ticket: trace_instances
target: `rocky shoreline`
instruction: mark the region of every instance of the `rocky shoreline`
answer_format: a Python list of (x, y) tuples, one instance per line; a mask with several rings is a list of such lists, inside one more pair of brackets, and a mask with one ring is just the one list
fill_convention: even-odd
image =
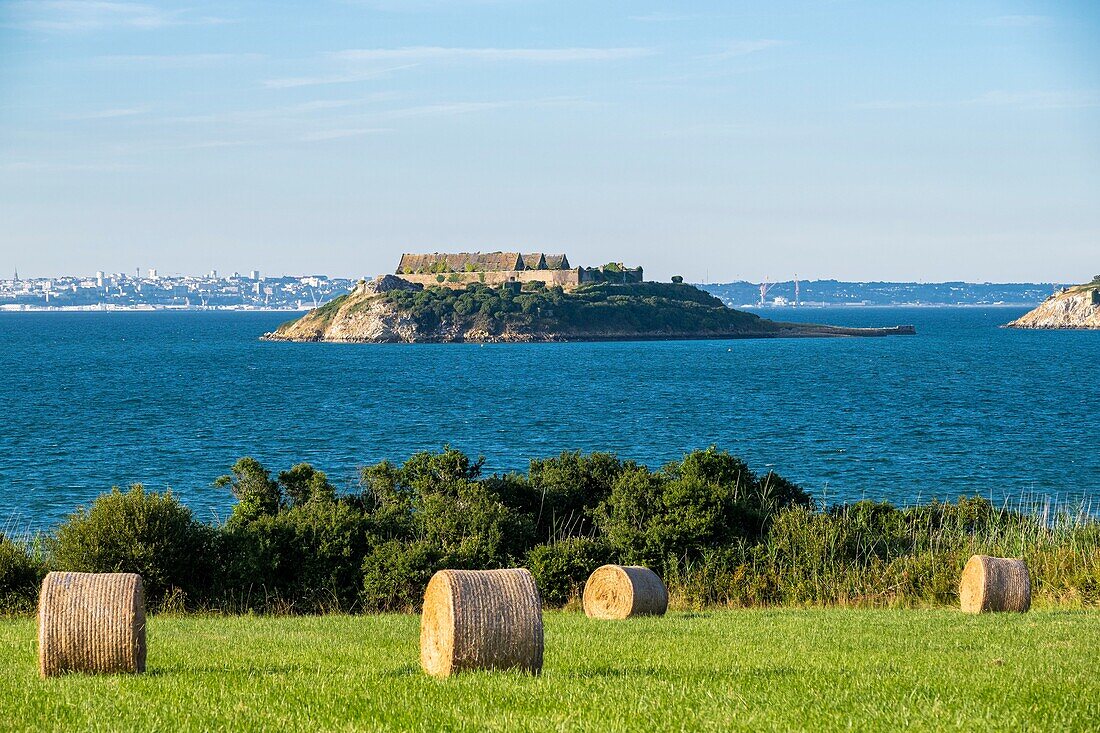
[(1006, 327), (1021, 329), (1044, 329), (1093, 330), (1100, 329), (1100, 275), (1090, 283), (1071, 287), (1051, 296), (1037, 307), (1023, 316), (1007, 324)]

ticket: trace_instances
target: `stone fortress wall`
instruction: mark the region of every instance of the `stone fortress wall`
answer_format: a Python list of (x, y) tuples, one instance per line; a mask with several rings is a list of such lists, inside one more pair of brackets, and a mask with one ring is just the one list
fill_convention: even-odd
[(511, 283), (543, 282), (548, 286), (559, 286), (566, 290), (573, 290), (581, 284), (599, 282), (642, 282), (642, 269), (619, 266), (618, 270), (603, 268), (571, 267), (565, 255), (530, 254), (495, 252), (491, 253), (457, 253), (403, 254), (395, 275), (405, 280), (428, 287), (439, 286), (460, 289), (474, 283), (496, 286)]

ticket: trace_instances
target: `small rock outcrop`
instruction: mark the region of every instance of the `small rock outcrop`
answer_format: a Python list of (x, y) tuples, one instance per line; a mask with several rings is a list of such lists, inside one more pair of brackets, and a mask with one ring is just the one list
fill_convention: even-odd
[(387, 274), (383, 274), (369, 281), (361, 281), (358, 292), (365, 295), (372, 295), (397, 290), (406, 290), (417, 291), (423, 289), (423, 285), (410, 282), (395, 275)]
[(1069, 288), (1051, 296), (1037, 307), (1023, 316), (1006, 325), (1012, 328), (1037, 329), (1100, 329), (1100, 275), (1090, 283)]

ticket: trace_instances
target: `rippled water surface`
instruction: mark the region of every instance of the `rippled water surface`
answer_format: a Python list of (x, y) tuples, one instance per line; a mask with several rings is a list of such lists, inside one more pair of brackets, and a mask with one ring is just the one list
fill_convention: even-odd
[(357, 345), (261, 343), (256, 338), (289, 317), (279, 313), (0, 313), (0, 525), (10, 529), (46, 527), (111, 486), (139, 482), (155, 488), (171, 487), (203, 518), (226, 515), (231, 497), (210, 484), (241, 455), (253, 455), (276, 471), (305, 459), (351, 489), (358, 466), (448, 444), (485, 456), (488, 470), (525, 469), (528, 459), (571, 449), (609, 450), (654, 466), (711, 443), (740, 454), (759, 470), (772, 467), (830, 502), (868, 497), (904, 503), (975, 492), (1001, 499), (1048, 496), (1063, 500), (1100, 497), (1100, 389), (1097, 378), (1100, 332), (1021, 332), (997, 328), (1024, 309), (894, 309), (769, 310), (772, 317), (850, 325), (916, 324), (917, 337), (518, 345)]

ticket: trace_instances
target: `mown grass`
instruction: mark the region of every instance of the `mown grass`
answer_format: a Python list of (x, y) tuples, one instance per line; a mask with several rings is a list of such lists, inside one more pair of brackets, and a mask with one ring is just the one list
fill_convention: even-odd
[(447, 680), (428, 679), (418, 668), (418, 617), (410, 615), (297, 617), (155, 617), (149, 623), (149, 673), (143, 676), (94, 677), (72, 676), (44, 681), (37, 678), (33, 619), (0, 620), (0, 728), (7, 730), (567, 730), (1006, 730), (1010, 729), (1095, 730), (1100, 717), (1100, 677), (1094, 668), (1100, 641), (1100, 612), (1051, 610), (972, 617), (950, 610), (787, 609), (685, 613), (619, 623), (594, 622), (577, 613), (546, 613), (546, 663), (541, 677), (478, 672)]

